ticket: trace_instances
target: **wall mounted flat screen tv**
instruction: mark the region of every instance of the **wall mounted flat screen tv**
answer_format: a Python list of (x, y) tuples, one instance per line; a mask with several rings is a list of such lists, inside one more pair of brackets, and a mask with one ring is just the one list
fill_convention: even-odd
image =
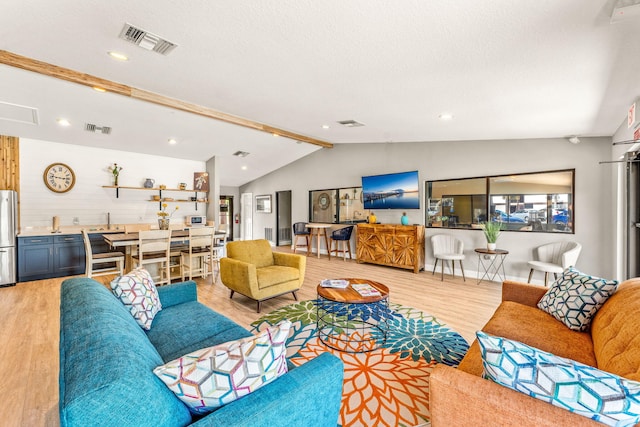
[(362, 186), (364, 209), (418, 209), (420, 208), (418, 171), (405, 172), (381, 175), (367, 176), (362, 176)]

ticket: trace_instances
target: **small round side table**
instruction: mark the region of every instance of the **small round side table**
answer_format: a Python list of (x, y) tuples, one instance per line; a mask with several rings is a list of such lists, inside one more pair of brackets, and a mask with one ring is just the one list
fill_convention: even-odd
[(504, 265), (505, 258), (510, 253), (506, 250), (500, 249), (491, 250), (484, 248), (476, 248), (475, 251), (478, 255), (478, 263), (477, 284), (479, 284), (485, 279), (493, 282), (496, 276), (502, 281), (506, 280), (506, 275)]

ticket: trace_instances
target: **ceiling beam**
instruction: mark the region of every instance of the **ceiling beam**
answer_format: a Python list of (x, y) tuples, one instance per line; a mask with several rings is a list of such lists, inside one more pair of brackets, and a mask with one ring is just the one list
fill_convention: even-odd
[(292, 132), (251, 120), (235, 116), (206, 107), (162, 95), (97, 77), (9, 52), (4, 50), (0, 50), (0, 63), (55, 78), (90, 87), (98, 87), (123, 96), (167, 107), (240, 126), (268, 133), (327, 148), (333, 148), (333, 144), (328, 142)]

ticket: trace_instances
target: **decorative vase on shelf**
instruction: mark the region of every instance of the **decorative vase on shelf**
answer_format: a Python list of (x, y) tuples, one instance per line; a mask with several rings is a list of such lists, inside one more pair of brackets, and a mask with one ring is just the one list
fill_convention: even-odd
[(147, 178), (143, 184), (144, 188), (153, 188), (154, 184), (155, 184), (155, 180), (148, 178)]
[(168, 219), (159, 218), (158, 221), (160, 231), (161, 230), (168, 230), (169, 228), (169, 226), (170, 220)]
[(114, 186), (118, 186), (118, 176), (116, 175), (114, 175)]
[(368, 222), (371, 224), (375, 224), (377, 222), (377, 218), (376, 215), (371, 212), (368, 218)]
[(407, 225), (409, 224), (409, 220), (405, 212), (404, 211), (401, 217), (401, 224), (403, 225)]
[(489, 251), (495, 251), (496, 249), (496, 243), (487, 243), (487, 247)]

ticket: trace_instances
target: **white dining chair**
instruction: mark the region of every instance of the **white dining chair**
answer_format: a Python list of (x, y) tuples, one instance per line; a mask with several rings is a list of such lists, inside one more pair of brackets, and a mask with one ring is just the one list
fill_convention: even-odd
[(85, 262), (86, 260), (85, 274), (90, 278), (98, 276), (103, 276), (113, 274), (120, 275), (120, 276), (124, 274), (125, 255), (121, 252), (93, 253), (90, 238), (87, 231), (83, 228), (82, 232), (85, 249)]
[(137, 267), (145, 267), (149, 265), (155, 264), (157, 268), (157, 275), (153, 277), (155, 285), (171, 283), (170, 264), (170, 254), (171, 230), (152, 230), (150, 231), (140, 231), (138, 241), (138, 254), (132, 257), (133, 264)]
[(539, 246), (534, 249), (534, 260), (528, 262), (530, 269), (528, 283), (531, 283), (532, 278), (534, 271), (539, 271), (544, 272), (544, 285), (548, 286), (548, 277), (549, 273), (553, 273), (555, 279), (567, 268), (571, 266), (575, 266), (579, 257), (582, 247), (579, 243), (568, 241), (560, 241)]
[(195, 274), (205, 278), (214, 271), (213, 265), (215, 253), (214, 229), (213, 227), (203, 227), (199, 228), (189, 228), (188, 248), (181, 251), (181, 258), (180, 263), (182, 279), (184, 281), (187, 276), (191, 280)]
[(444, 281), (444, 267), (445, 261), (451, 261), (452, 274), (455, 278), (455, 261), (458, 260), (462, 273), (463, 281), (466, 281), (463, 264), (462, 262), (465, 258), (464, 251), (464, 244), (462, 240), (450, 235), (441, 234), (432, 236), (431, 239), (432, 247), (435, 260), (434, 267), (432, 274), (434, 275), (439, 259), (441, 263), (441, 281)]

